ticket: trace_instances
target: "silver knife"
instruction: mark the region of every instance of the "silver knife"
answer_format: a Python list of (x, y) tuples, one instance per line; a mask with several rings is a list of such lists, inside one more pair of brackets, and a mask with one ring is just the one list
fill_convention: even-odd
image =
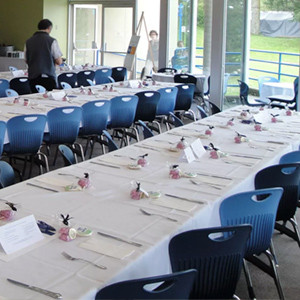
[(120, 166), (112, 165), (104, 163), (97, 162), (91, 161), (90, 163), (99, 165), (108, 167), (120, 169), (121, 167)]
[(110, 238), (126, 243), (137, 247), (141, 247), (142, 245), (142, 244), (135, 242), (126, 240), (122, 238), (111, 235), (106, 233), (98, 232), (97, 232), (99, 235)]
[(62, 299), (62, 295), (60, 293), (52, 292), (48, 290), (37, 287), (20, 282), (12, 279), (7, 278), (8, 281), (12, 283), (23, 287), (37, 292), (42, 294), (46, 295), (55, 299)]
[(186, 201), (195, 203), (200, 204), (206, 204), (206, 202), (194, 200), (187, 198), (174, 195), (165, 193), (164, 195), (168, 197), (176, 198), (177, 199), (184, 200)]
[(27, 185), (35, 187), (46, 190), (54, 192), (60, 192), (57, 190), (45, 187), (35, 184), (29, 182), (25, 184), (27, 184)]

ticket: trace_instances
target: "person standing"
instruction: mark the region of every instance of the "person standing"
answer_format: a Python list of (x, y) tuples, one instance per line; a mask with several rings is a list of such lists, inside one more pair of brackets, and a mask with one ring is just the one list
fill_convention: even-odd
[(56, 65), (62, 64), (62, 53), (59, 47), (57, 40), (50, 36), (53, 25), (51, 21), (47, 19), (42, 19), (38, 24), (38, 31), (33, 34), (26, 42), (24, 52), (25, 50), (25, 60), (28, 66), (28, 75), (30, 86), (32, 92), (37, 92), (35, 85), (40, 85), (45, 86), (46, 90), (50, 91), (57, 87), (56, 76)]

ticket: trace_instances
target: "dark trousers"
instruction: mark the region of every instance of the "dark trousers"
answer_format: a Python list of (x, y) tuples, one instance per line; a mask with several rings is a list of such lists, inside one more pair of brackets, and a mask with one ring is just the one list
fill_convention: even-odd
[(40, 76), (34, 79), (29, 79), (29, 82), (32, 93), (36, 93), (38, 92), (35, 87), (36, 85), (40, 85), (44, 87), (47, 91), (51, 91), (56, 88), (57, 88), (57, 84), (55, 79), (51, 77), (42, 77)]

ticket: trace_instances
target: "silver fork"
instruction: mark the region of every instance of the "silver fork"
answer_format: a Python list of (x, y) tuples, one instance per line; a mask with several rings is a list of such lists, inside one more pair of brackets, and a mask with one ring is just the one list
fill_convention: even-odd
[(168, 217), (167, 216), (155, 213), (150, 213), (141, 208), (140, 209), (140, 210), (144, 215), (151, 216), (153, 215), (162, 217), (174, 222), (177, 222), (178, 220)]
[(73, 261), (78, 260), (86, 262), (91, 264), (95, 266), (96, 267), (103, 269), (107, 269), (107, 267), (102, 265), (96, 264), (88, 260), (81, 258), (76, 258), (63, 251), (62, 254), (63, 256), (69, 260)]
[(201, 182), (194, 181), (193, 179), (189, 179), (191, 180), (189, 181), (195, 185), (207, 185), (218, 190), (219, 190), (223, 189), (220, 187), (209, 183)]

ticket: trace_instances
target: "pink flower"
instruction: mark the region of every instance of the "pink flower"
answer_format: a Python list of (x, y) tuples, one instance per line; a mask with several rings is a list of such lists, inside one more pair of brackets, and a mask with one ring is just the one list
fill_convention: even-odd
[(0, 213), (0, 219), (5, 219), (3, 220), (9, 221), (13, 219), (14, 215), (14, 211), (10, 210), (1, 210)]
[(262, 131), (262, 128), (260, 124), (255, 124), (255, 126), (254, 127), (256, 131)]
[(137, 189), (133, 189), (130, 193), (130, 195), (131, 199), (138, 200), (140, 200), (142, 196), (142, 192), (140, 191), (135, 190)]
[(241, 143), (242, 141), (241, 136), (236, 136), (234, 139), (235, 143)]
[(213, 159), (218, 159), (219, 158), (218, 153), (216, 150), (212, 150), (211, 152), (210, 150), (210, 157)]
[(145, 167), (147, 164), (147, 160), (144, 158), (140, 158), (139, 160), (138, 158), (137, 164), (143, 166), (141, 167)]

